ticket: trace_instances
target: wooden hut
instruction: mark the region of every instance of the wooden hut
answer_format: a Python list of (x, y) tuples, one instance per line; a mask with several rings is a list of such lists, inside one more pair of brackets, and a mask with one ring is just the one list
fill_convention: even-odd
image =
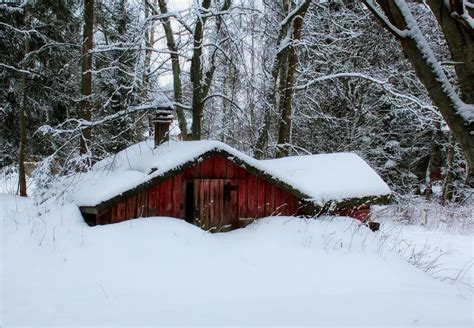
[[(390, 192), (387, 186), (369, 166), (356, 155), (344, 153), (340, 154), (312, 155), (264, 161), (255, 160), (222, 143), (214, 141), (168, 141), (155, 149), (147, 142), (136, 145), (98, 164), (82, 182), (82, 186), (74, 197), (88, 225), (115, 223), (139, 217), (164, 216), (179, 218), (211, 231), (224, 231), (244, 226), (256, 218), (284, 215), (318, 215), (326, 212), (347, 215), (362, 220), (367, 219), (370, 204), (385, 201)], [(335, 171), (319, 171), (322, 163), (326, 163), (325, 167), (332, 167)], [(297, 162), (306, 163), (311, 169), (298, 169)], [(316, 176), (325, 176), (324, 181), (315, 177), (313, 170), (317, 170)], [(320, 191), (329, 188), (327, 194)]]
[[(201, 141), (167, 141), (154, 147), (152, 142), (144, 142), (133, 146), (99, 163), (78, 183), (79, 187), (75, 199), (87, 223), (93, 225), (116, 223), (135, 218), (161, 216), (175, 217), (197, 225), (208, 231), (226, 231), (245, 226), (254, 219), (270, 216), (304, 215), (313, 216), (328, 212), (348, 215), (361, 220), (367, 219), (370, 204), (386, 200), (391, 191), (378, 175), (358, 155), (347, 153), (313, 155), (261, 161), (250, 157), (221, 142), (205, 140)], [(157, 129), (162, 136), (155, 141), (160, 144), (164, 129)], [(158, 123), (163, 124), (167, 121), (161, 117)]]

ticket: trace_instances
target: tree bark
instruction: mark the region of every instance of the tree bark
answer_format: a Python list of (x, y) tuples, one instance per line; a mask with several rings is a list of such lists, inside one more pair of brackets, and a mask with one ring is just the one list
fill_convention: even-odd
[[(419, 40), (421, 33), (414, 35), (411, 32), (404, 36), (400, 35), (381, 18), (371, 5), (371, 1), (365, 0), (366, 5), (375, 15), (386, 29), (396, 35), (400, 42), (404, 51), (414, 68), (417, 75), (426, 88), (431, 99), (438, 108), (454, 136), (458, 142), (462, 149), (468, 164), (467, 175), (467, 183), (474, 186), (474, 122), (466, 120), (460, 112), (459, 104), (456, 100), (457, 95), (451, 93), (452, 87), (446, 88), (446, 78), (440, 68), (439, 63), (428, 60), (426, 54), (430, 49), (423, 48), (426, 44), (426, 40)], [(419, 29), (412, 24), (408, 24), (407, 20), (415, 21), (413, 17), (409, 11), (406, 3), (401, 1), (391, 0), (376, 0), (383, 11), (390, 24), (402, 31), (412, 32)], [(459, 42), (460, 34), (452, 33), (445, 33), (445, 36), (450, 39), (447, 46), (451, 47)], [(469, 82), (472, 89), (472, 80), (465, 83), (467, 86), (462, 89), (465, 100), (470, 99)], [(463, 40), (472, 45), (473, 38)], [(453, 54), (457, 51), (450, 48)], [(446, 24), (443, 30), (448, 29)], [(451, 17), (445, 17), (449, 19), (454, 19)], [(469, 49), (471, 46), (466, 45)]]
[[(200, 16), (197, 19), (193, 36), (193, 54), (191, 62), (190, 75), (193, 88), (192, 99), (192, 115), (193, 119), (192, 126), (192, 140), (201, 140), (201, 125), (203, 112), (202, 83), (202, 58), (203, 32), (205, 23), (208, 18)], [(209, 9), (212, 0), (203, 0), (201, 6), (203, 10)]]
[[(26, 111), (28, 75), (25, 71), (22, 75), (23, 84), (21, 100), (19, 111), (20, 140), (18, 152), (18, 162), (19, 184), (19, 195), (26, 197), (27, 195), (26, 175), (25, 164), (25, 152), (27, 139), (26, 124)], [(27, 3), (24, 8), (23, 18), (25, 23), (25, 29), (28, 30), (29, 28), (29, 7)], [(26, 57), (30, 51), (30, 43), (29, 34), (25, 33), (24, 53), (24, 57)], [(28, 66), (25, 61), (23, 64), (23, 69), (27, 70)]]
[[(145, 52), (144, 67), (142, 78), (143, 82), (142, 88), (140, 96), (143, 100), (141, 101), (148, 100), (149, 88), (149, 78), (151, 66), (152, 48), (154, 44), (154, 25), (152, 22), (151, 28), (146, 30), (144, 35), (146, 48)], [(139, 113), (134, 115), (136, 121), (135, 125), (134, 138), (135, 143), (142, 141), (143, 131), (145, 127), (143, 114)], [(150, 13), (150, 9), (148, 3), (147, 5), (147, 0), (144, 0), (144, 10), (145, 20), (149, 17)]]
[[(458, 80), (459, 85), (461, 92), (461, 97), (463, 101), (470, 104), (474, 104), (474, 34), (472, 29), (465, 25), (464, 21), (454, 18), (458, 14), (455, 7), (450, 9), (444, 4), (444, 0), (428, 0), (427, 2), (441, 27), (447, 43), (453, 60), (456, 64), (454, 66)], [(462, 1), (452, 1), (462, 4)], [(461, 11), (463, 10), (461, 4)]]
[[(203, 75), (202, 60), (202, 51), (204, 28), (207, 19), (206, 15), (205, 17), (199, 16), (195, 26), (193, 38), (193, 53), (190, 72), (191, 80), (193, 86), (192, 105), (193, 114), (192, 131), (192, 140), (200, 140), (202, 136), (202, 121), (204, 106), (204, 102), (209, 92), (213, 78), (214, 73), (216, 68), (216, 64), (215, 60), (216, 52), (213, 53), (209, 69)], [(222, 14), (218, 14), (216, 17), (216, 35), (218, 36), (220, 32), (222, 24)], [(231, 0), (225, 0), (219, 12), (228, 11), (233, 1)], [(202, 0), (201, 8), (205, 10), (209, 9), (212, 0)]]
[[(81, 84), (81, 92), (82, 98), (80, 102), (80, 111), (81, 119), (87, 121), (91, 121), (91, 110), (92, 104), (91, 100), (92, 90), (92, 64), (93, 56), (91, 51), (93, 47), (93, 32), (94, 10), (94, 0), (84, 0), (84, 23), (83, 32), (82, 55), (82, 64), (81, 71), (82, 75)], [(81, 130), (80, 152), (83, 156), (88, 153), (88, 148), (87, 143), (91, 137), (91, 128), (86, 128)]]
[[(179, 105), (183, 103), (181, 77), (181, 70), (179, 60), (178, 50), (174, 39), (174, 35), (169, 17), (164, 17), (162, 20), (162, 24), (166, 35), (167, 45), (170, 55), (173, 77), (173, 85), (174, 95), (176, 106), (175, 104), (178, 120), (179, 126), (184, 140), (188, 138), (187, 124), (183, 108)], [(158, 4), (160, 9), (161, 14), (166, 15), (168, 11), (166, 0), (158, 0)]]
[(443, 189), (442, 194), (442, 204), (446, 204), (453, 199), (453, 194), (454, 188), (453, 184), (454, 178), (454, 154), (455, 142), (452, 133), (449, 138), (449, 142), (447, 150), (446, 161), (446, 173), (444, 181)]
[(301, 32), (303, 23), (303, 19), (307, 9), (302, 11), (299, 16), (294, 19), (293, 26), (292, 43), (289, 48), (288, 68), (286, 71), (286, 77), (282, 76), (280, 78), (285, 80), (282, 100), (280, 104), (281, 119), (280, 122), (278, 140), (278, 147), (276, 155), (277, 158), (285, 157), (289, 155), (289, 147), (291, 127), (292, 121), (291, 122), (292, 108), (293, 93), (294, 79), (298, 60), (295, 42), (301, 39)]
[[(19, 114), (20, 136), (20, 140), (18, 152), (18, 161), (19, 183), (19, 196), (27, 196), (26, 176), (25, 163), (26, 134), (26, 102), (27, 82), (26, 73), (23, 73), (23, 88), (20, 109)], [(29, 49), (29, 45), (28, 36), (26, 36), (25, 45), (25, 50)]]
[(433, 180), (440, 179), (441, 166), (442, 166), (440, 155), (440, 144), (442, 140), (442, 134), (441, 127), (439, 122), (435, 122), (434, 130), (433, 128), (431, 138), (430, 156), (426, 170), (425, 179), (425, 189), (423, 193), (426, 199), (430, 199), (433, 193), (433, 189), (432, 188), (433, 184)]
[[(269, 89), (267, 90), (266, 103), (264, 109), (264, 115), (263, 124), (260, 130), (255, 149), (255, 155), (258, 160), (265, 157), (268, 144), (271, 121), (271, 112), (277, 108), (277, 83), (281, 69), (288, 57), (288, 46), (282, 47), (283, 43), (288, 35), (288, 31), (292, 25), (295, 18), (306, 12), (312, 0), (304, 0), (295, 10), (289, 11), (289, 2), (286, 0), (282, 0), (283, 14), (285, 17), (280, 24), (276, 47), (279, 50), (274, 58), (271, 70), (271, 79)], [(280, 76), (280, 78), (286, 80), (286, 76), (284, 77)]]

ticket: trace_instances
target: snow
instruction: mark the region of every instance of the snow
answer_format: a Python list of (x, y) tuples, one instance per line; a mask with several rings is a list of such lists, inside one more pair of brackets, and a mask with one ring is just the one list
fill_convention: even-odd
[(326, 154), (284, 158), (286, 159), (260, 161), (250, 157), (221, 142), (208, 140), (200, 141), (169, 141), (154, 149), (151, 141), (143, 142), (132, 146), (96, 164), (92, 171), (78, 178), (74, 184), (77, 189), (74, 195), (74, 202), (80, 206), (94, 206), (156, 177), (160, 176), (189, 162), (198, 159), (204, 154), (210, 151), (224, 151), (230, 154), (229, 160), (238, 159), (249, 166), (265, 172), (271, 176), (297, 189), (318, 205), (323, 205), (329, 201), (338, 201), (353, 197), (380, 196), (390, 194), (390, 189), (377, 174), (357, 155), (349, 153)]
[(29, 200), (2, 194), (0, 210), (2, 245), (1, 326), (104, 326), (223, 325), (244, 326), (253, 325), (354, 327), (407, 326), (472, 327), (472, 295), (465, 295), (449, 284), (436, 280), (408, 263), (388, 246), (383, 234), (374, 234), (354, 220), (344, 218), (309, 220), (287, 217), (262, 219), (246, 228), (226, 233), (210, 234), (181, 220), (160, 217), (142, 219), (91, 228), (84, 223), (77, 206), (72, 204), (54, 208), (40, 218)]
[[(402, 226), (396, 224), (392, 222), (384, 222), (381, 227), (383, 232), (397, 237), (400, 242), (397, 247), (399, 251), (406, 255), (415, 259), (418, 254), (423, 253), (423, 263), (419, 263), (426, 266), (424, 269), (429, 272), (432, 276), (454, 284), (458, 284), (458, 288), (467, 287), (463, 289), (464, 294), (469, 293), (472, 297), (474, 282), (474, 267), (473, 238), (472, 234), (464, 235), (457, 233), (442, 231), (430, 231), (423, 227), (410, 225)], [(429, 262), (433, 262), (432, 266)]]
[[(8, 166), (0, 169), (0, 193), (14, 194), (18, 192), (19, 188), (18, 182), (19, 180), (18, 173), (18, 169), (12, 166)], [(34, 179), (30, 179), (28, 175), (26, 176), (27, 188), (28, 191), (36, 189), (36, 185)]]
[(390, 194), (390, 189), (372, 168), (356, 154), (350, 153), (335, 153), (329, 154), (294, 156), (283, 158), (263, 161), (266, 168), (279, 173), (279, 176), (285, 176), (299, 189), (310, 195), (313, 199), (317, 199), (319, 204), (323, 204), (330, 201), (377, 195), (385, 195)]

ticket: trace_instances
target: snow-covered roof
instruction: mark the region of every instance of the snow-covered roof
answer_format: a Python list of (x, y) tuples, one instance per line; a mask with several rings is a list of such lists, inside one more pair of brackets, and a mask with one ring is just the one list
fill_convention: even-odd
[(379, 176), (364, 160), (354, 153), (332, 153), (330, 154), (325, 154), (298, 156), (293, 156), (284, 158), (260, 161), (268, 171), (278, 172), (278, 175), (286, 178), (294, 186), (299, 190), (313, 198), (321, 205), (329, 201), (372, 196), (378, 196), (390, 194), (390, 190), (386, 183)]
[(205, 154), (213, 151), (220, 152), (230, 160), (265, 173), (267, 177), (290, 186), (298, 191), (308, 199), (321, 206), (330, 201), (341, 201), (346, 199), (368, 197), (381, 196), (390, 194), (390, 189), (374, 170), (357, 155), (350, 153), (341, 153), (288, 157), (274, 160), (258, 160), (246, 155), (227, 145), (218, 141), (204, 140), (200, 141), (169, 141), (153, 149), (153, 142), (147, 141), (136, 144), (124, 150), (97, 163), (92, 170), (84, 175), (76, 185), (77, 189), (73, 197), (78, 206), (95, 206), (149, 181), (196, 160)]

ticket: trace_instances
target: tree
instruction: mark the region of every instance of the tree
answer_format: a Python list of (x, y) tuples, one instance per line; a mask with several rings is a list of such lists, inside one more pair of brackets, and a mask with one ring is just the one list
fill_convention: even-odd
[(79, 53), (76, 48), (77, 37), (80, 36), (77, 21), (73, 13), (76, 9), (76, 2), (61, 0), (52, 2), (48, 0), (26, 1), (20, 6), (0, 5), (0, 71), (0, 132), (0, 139), (5, 140), (0, 151), (3, 165), (17, 164), (20, 180), (20, 193), (24, 196), (26, 189), (26, 182), (24, 162), (36, 161), (49, 153), (52, 149), (57, 148), (61, 141), (44, 138), (36, 133), (38, 128), (47, 122), (56, 124), (64, 119), (68, 112), (75, 116), (76, 93), (78, 76), (74, 65), (68, 63), (77, 62)]
[[(266, 149), (268, 145), (271, 121), (271, 112), (277, 108), (277, 100), (278, 96), (277, 87), (279, 81), (280, 101), (280, 107), (282, 111), (279, 139), (283, 144), (289, 137), (292, 91), (292, 85), (297, 61), (295, 46), (294, 42), (300, 38), (302, 23), (302, 19), (312, 0), (303, 0), (291, 7), (289, 0), (282, 0), (281, 6), (283, 19), (279, 23), (278, 35), (275, 47), (275, 54), (272, 60), (269, 85), (267, 92), (266, 102), (266, 106), (264, 110), (263, 124), (260, 130), (256, 146), (255, 154), (258, 159), (266, 156)], [(291, 64), (288, 68), (290, 58), (289, 57), (291, 52)], [(282, 155), (288, 151), (284, 151), (280, 154)]]
[(195, 25), (193, 35), (193, 49), (190, 72), (190, 77), (192, 84), (192, 111), (193, 115), (192, 132), (192, 136), (193, 140), (197, 140), (201, 139), (202, 131), (202, 123), (203, 113), (206, 97), (208, 96), (216, 67), (216, 57), (219, 50), (220, 33), (223, 24), (222, 15), (229, 10), (232, 4), (232, 0), (225, 0), (216, 15), (214, 49), (211, 55), (211, 58), (208, 69), (204, 71), (203, 64), (204, 32), (205, 25), (207, 20), (210, 16), (206, 13), (209, 9), (211, 4), (211, 0), (203, 0), (198, 12), (199, 12)]
[(452, 61), (455, 65), (457, 76), (456, 80), (461, 92), (461, 96), (458, 95), (453, 84), (449, 80), (428, 44), (411, 12), (407, 2), (400, 0), (376, 0), (377, 7), (373, 0), (364, 0), (365, 4), (383, 26), (397, 38), (420, 79), (426, 88), (431, 99), (438, 108), (457, 141), (463, 150), (468, 165), (467, 174), (467, 180), (469, 184), (474, 186), (474, 82), (474, 31), (472, 25), (472, 20), (463, 0), (453, 0), (449, 1), (437, 0), (430, 0), (426, 2), (435, 15), (442, 30), (451, 54)]
[[(25, 150), (27, 138), (26, 125), (26, 109), (28, 81), (28, 77), (29, 73), (27, 72), (28, 66), (24, 60), (23, 70), (26, 72), (23, 72), (23, 87), (19, 112), (20, 138), (20, 142), (18, 152), (18, 158), (19, 188), (19, 192), (20, 196), (27, 196), (26, 176), (25, 167)], [(24, 38), (24, 58), (26, 58), (30, 51), (30, 38), (28, 33), (25, 33)], [(29, 5), (25, 4), (23, 11), (23, 17), (25, 24), (25, 28), (28, 29), (29, 25)]]
[[(80, 102), (81, 118), (86, 121), (91, 121), (92, 114), (91, 113), (92, 104), (91, 100), (92, 90), (92, 84), (93, 56), (92, 52), (93, 46), (94, 7), (94, 0), (84, 0), (84, 19), (83, 32), (82, 53), (81, 86), (81, 95), (82, 97)], [(88, 127), (81, 130), (80, 147), (80, 153), (84, 155), (88, 153), (87, 144), (91, 137), (91, 128)]]
[(176, 108), (179, 124), (180, 129), (182, 132), (183, 139), (186, 140), (187, 138), (187, 124), (184, 112), (182, 105), (183, 101), (183, 93), (181, 79), (181, 70), (179, 60), (179, 55), (175, 40), (170, 18), (168, 15), (168, 11), (167, 4), (165, 0), (158, 0), (159, 8), (162, 15), (163, 15), (162, 22), (163, 27), (166, 37), (167, 46), (170, 54), (171, 64), (172, 67), (173, 81), (174, 99), (176, 104)]
[[(431, 103), (418, 79), (396, 41), (385, 36), (383, 28), (373, 21), (362, 6), (345, 6), (338, 3), (328, 2), (317, 5), (305, 15), (304, 30), (298, 52), (298, 76), (294, 90), (291, 148), (295, 154), (342, 152), (355, 152), (365, 159), (389, 183), (395, 194), (422, 190), (430, 153), (431, 127), (441, 118)], [(427, 17), (422, 26), (428, 28), (432, 22)]]
[(283, 62), (287, 65), (280, 70), (280, 100), (279, 104), (281, 116), (279, 127), (278, 142), (278, 146), (276, 158), (289, 156), (289, 147), (291, 128), (292, 103), (294, 90), (293, 88), (297, 65), (298, 60), (297, 55), (296, 43), (301, 39), (301, 31), (303, 27), (303, 19), (309, 7), (311, 1), (308, 0), (301, 3), (300, 7), (297, 7), (296, 14), (293, 20), (291, 30), (291, 39), (287, 41), (289, 44), (288, 48), (285, 52), (286, 59)]

